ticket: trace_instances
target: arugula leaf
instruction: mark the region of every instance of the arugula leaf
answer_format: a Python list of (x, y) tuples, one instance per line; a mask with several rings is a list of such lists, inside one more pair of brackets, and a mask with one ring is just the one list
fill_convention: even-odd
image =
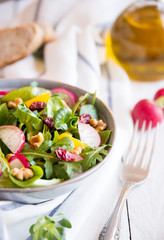
[(88, 100), (88, 99), (90, 95), (89, 93), (86, 93), (74, 106), (72, 110), (72, 116), (74, 116), (80, 104)]
[(108, 151), (103, 148), (108, 147), (110, 147), (110, 145), (103, 145), (99, 147), (90, 148), (88, 149), (84, 149), (82, 154), (80, 155), (84, 157), (84, 159), (80, 161), (81, 165), (82, 165), (83, 171), (86, 171), (96, 165), (96, 161), (101, 161), (103, 160), (102, 155), (107, 155)]
[(71, 178), (72, 176), (73, 178), (74, 172), (80, 172), (80, 168), (81, 168), (80, 162), (59, 162), (59, 164), (57, 165), (54, 164), (54, 172), (56, 177), (59, 178), (64, 179), (66, 180)]
[(54, 240), (65, 240), (65, 235), (64, 228), (71, 228), (72, 226), (70, 222), (61, 214), (56, 215), (58, 216), (49, 217), (51, 216), (46, 216), (39, 218), (37, 222), (30, 227), (30, 233), (33, 237), (33, 240), (53, 239)]
[(47, 117), (53, 117), (56, 111), (65, 106), (63, 104), (62, 102), (58, 97), (54, 96), (53, 96), (48, 100), (47, 104), (46, 108), (47, 106)]
[(64, 169), (64, 164), (57, 164), (59, 165), (54, 165), (53, 167), (54, 173), (56, 178), (67, 180), (70, 179), (70, 178), (65, 168)]
[(19, 186), (25, 188), (23, 187), (28, 187), (38, 179), (40, 179), (43, 175), (43, 171), (41, 167), (37, 166), (31, 166), (32, 171), (33, 169), (34, 175), (33, 177), (28, 179), (29, 180), (22, 180), (24, 181), (19, 180), (16, 178), (11, 174), (9, 174), (9, 176), (12, 182)]
[(47, 90), (43, 88), (28, 86), (24, 87), (23, 87), (19, 89), (15, 89), (10, 92), (0, 99), (3, 101), (12, 101), (16, 98), (22, 98), (23, 101), (27, 101), (28, 100), (45, 92), (47, 92)]
[(43, 142), (40, 146), (40, 147), (35, 150), (35, 151), (40, 152), (44, 152), (42, 151), (46, 152), (50, 149), (53, 144), (53, 141), (49, 140), (47, 140)]
[(50, 179), (51, 175), (52, 177), (53, 171), (53, 163), (47, 159), (44, 165), (45, 169), (45, 171), (46, 179)]
[(54, 145), (53, 146), (54, 149), (52, 150), (54, 151), (59, 148), (60, 148), (64, 149), (68, 151), (74, 148), (74, 142), (68, 137), (64, 137), (56, 141)]
[(58, 158), (53, 154), (55, 153), (47, 153), (43, 151), (40, 151), (39, 148), (38, 149), (32, 150), (23, 149), (23, 151), (21, 151), (21, 154), (25, 155), (28, 159), (28, 160), (30, 159), (34, 160), (35, 159), (41, 158), (42, 159), (48, 159), (54, 163), (58, 161)]
[(18, 105), (16, 114), (20, 122), (26, 124), (30, 123), (36, 130), (40, 130), (41, 129), (43, 124), (42, 120), (35, 115), (31, 110), (27, 108), (25, 104), (21, 104), (19, 105)]
[(71, 116), (72, 112), (72, 110), (68, 107), (65, 107), (61, 108), (57, 111), (55, 113), (53, 118), (55, 127), (58, 130), (59, 129), (63, 130), (67, 130), (68, 128), (67, 123)]
[(104, 131), (99, 131), (99, 134), (101, 138), (101, 144), (105, 144), (109, 141), (112, 131), (110, 130), (102, 130)]

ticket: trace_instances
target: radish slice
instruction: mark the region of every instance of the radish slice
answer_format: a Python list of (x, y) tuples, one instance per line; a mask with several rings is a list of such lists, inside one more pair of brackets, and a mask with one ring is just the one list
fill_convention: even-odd
[(8, 161), (10, 164), (12, 168), (20, 168), (24, 167), (26, 168), (30, 168), (30, 165), (27, 159), (24, 155), (20, 154), (18, 154), (18, 153), (10, 157)]
[(75, 160), (75, 162), (77, 162), (84, 159), (83, 157), (78, 154), (72, 153), (70, 152), (72, 156)]
[(25, 136), (23, 132), (17, 127), (13, 125), (2, 125), (4, 126), (0, 126), (0, 138), (12, 153), (19, 153), (22, 149), (25, 143)]
[(3, 172), (2, 173), (2, 168), (3, 166), (1, 162), (0, 163), (0, 178), (2, 176)]
[(64, 94), (69, 96), (64, 99), (64, 100), (68, 105), (70, 108), (74, 108), (72, 107), (74, 106), (76, 102), (76, 98), (74, 94), (70, 91), (64, 88), (55, 88), (51, 90), (51, 92), (53, 95), (58, 94)]
[(80, 123), (79, 121), (78, 126), (78, 127), (80, 138), (80, 139), (82, 142), (87, 144), (92, 147), (100, 146), (101, 142), (101, 138), (99, 134), (93, 127), (88, 124)]
[(10, 90), (2, 90), (4, 91), (0, 91), (0, 95), (4, 96), (5, 95), (9, 93), (10, 92), (12, 91)]

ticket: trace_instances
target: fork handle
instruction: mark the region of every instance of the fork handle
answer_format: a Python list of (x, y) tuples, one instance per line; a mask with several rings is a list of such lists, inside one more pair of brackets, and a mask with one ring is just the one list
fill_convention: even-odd
[(118, 220), (119, 217), (121, 212), (126, 199), (127, 195), (129, 192), (132, 186), (132, 183), (128, 182), (125, 182), (122, 189), (121, 193), (116, 205), (112, 214), (109, 218), (107, 222), (100, 233), (99, 238), (99, 240), (112, 240), (114, 236), (114, 231), (116, 228)]

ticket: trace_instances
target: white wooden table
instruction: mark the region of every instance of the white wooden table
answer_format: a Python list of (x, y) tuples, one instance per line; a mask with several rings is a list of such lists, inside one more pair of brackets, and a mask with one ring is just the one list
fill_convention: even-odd
[[(65, 213), (68, 218), (73, 219), (72, 225), (76, 225), (76, 230), (73, 228), (67, 231), (67, 240), (97, 240), (101, 230), (113, 210), (121, 190), (121, 182), (119, 179), (120, 155), (114, 151), (112, 157), (115, 161), (111, 168), (110, 164), (104, 166), (99, 175), (91, 179), (78, 188), (59, 210), (59, 211)], [(129, 195), (124, 208), (121, 220), (121, 233), (120, 240), (164, 240), (164, 187), (163, 189), (164, 178), (164, 121), (160, 127), (154, 157), (150, 174), (146, 182), (132, 190)], [(151, 88), (148, 88), (149, 85), (134, 83), (132, 85), (132, 90), (133, 102), (135, 103), (142, 98), (147, 98), (151, 99), (156, 90), (159, 89), (161, 83), (157, 82), (158, 83), (150, 83)], [(101, 184), (99, 184), (98, 178), (101, 178)], [(139, 90), (142, 86), (142, 90), (139, 95)], [(104, 184), (102, 184), (102, 180), (103, 178)], [(148, 89), (152, 89), (149, 92)], [(85, 190), (89, 188), (89, 191)]]

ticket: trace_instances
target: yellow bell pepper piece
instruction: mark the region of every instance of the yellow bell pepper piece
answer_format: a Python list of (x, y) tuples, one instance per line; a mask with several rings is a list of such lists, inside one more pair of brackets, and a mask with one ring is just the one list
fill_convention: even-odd
[(75, 138), (73, 138), (71, 133), (67, 132), (60, 134), (58, 138), (59, 139), (60, 139), (64, 137), (69, 137), (71, 141), (72, 140), (74, 143), (74, 149), (80, 146), (84, 146), (84, 144), (79, 140)]
[(46, 103), (47, 103), (50, 97), (50, 93), (48, 92), (46, 92), (42, 94), (31, 99), (26, 101), (25, 103), (27, 106), (28, 107), (34, 102), (41, 102), (39, 101)]

